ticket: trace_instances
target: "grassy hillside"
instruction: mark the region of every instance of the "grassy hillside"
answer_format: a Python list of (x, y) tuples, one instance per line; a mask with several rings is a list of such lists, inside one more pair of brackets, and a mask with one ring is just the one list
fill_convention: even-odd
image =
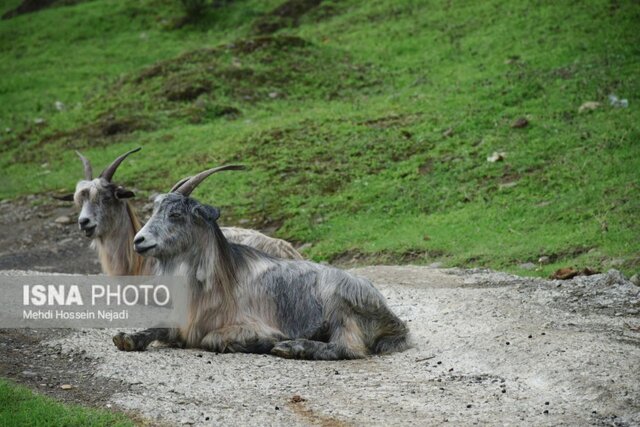
[[(546, 255), (553, 262), (527, 274), (545, 275), (560, 266), (607, 268), (613, 265), (631, 274), (640, 266), (640, 143), (640, 35), (640, 3), (631, 1), (558, 2), (552, 1), (394, 1), (242, 0), (218, 2), (196, 21), (185, 23), (178, 0), (95, 0), (51, 8), (0, 22), (0, 136), (1, 199), (32, 193), (70, 190), (81, 176), (81, 165), (72, 150), (81, 149), (99, 168), (119, 153), (139, 145), (145, 147), (119, 170), (117, 179), (146, 193), (167, 190), (177, 179), (210, 166), (231, 162), (246, 163), (250, 172), (218, 174), (200, 187), (193, 196), (223, 208), (223, 223), (276, 229), (275, 235), (297, 242), (311, 242), (305, 253), (316, 260), (360, 260), (384, 262), (443, 262), (448, 265), (485, 266), (523, 273), (519, 265)], [(610, 93), (629, 100), (628, 109), (609, 105)], [(579, 113), (580, 105), (589, 101), (601, 103), (596, 109)], [(19, 1), (2, 1), (2, 12), (16, 6)], [(486, 161), (495, 152), (504, 152), (502, 161)], [(528, 125), (513, 126), (522, 117)]]

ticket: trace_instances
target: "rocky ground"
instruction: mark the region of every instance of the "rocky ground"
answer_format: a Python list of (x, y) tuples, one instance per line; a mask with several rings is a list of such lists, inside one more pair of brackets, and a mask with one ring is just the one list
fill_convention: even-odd
[[(292, 361), (269, 356), (209, 353), (196, 350), (179, 350), (155, 347), (140, 353), (118, 352), (110, 340), (113, 330), (0, 330), (0, 374), (62, 400), (128, 411), (158, 424), (311, 425), (475, 425), (597, 425), (630, 426), (640, 424), (640, 288), (615, 271), (562, 281), (525, 278), (484, 270), (445, 269), (410, 266), (373, 266), (351, 270), (372, 280), (411, 329), (414, 347), (406, 352), (354, 361), (326, 362)], [(26, 273), (6, 272), (1, 274), (36, 274), (32, 271), (94, 273), (100, 270), (86, 240), (75, 228), (74, 208), (67, 204), (42, 204), (35, 198), (15, 204), (0, 204), (0, 269), (32, 270)]]

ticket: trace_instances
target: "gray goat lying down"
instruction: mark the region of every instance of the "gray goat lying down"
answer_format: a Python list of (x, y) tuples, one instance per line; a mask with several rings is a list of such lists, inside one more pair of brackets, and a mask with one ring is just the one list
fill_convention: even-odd
[[(75, 193), (56, 198), (74, 202), (81, 209), (78, 220), (79, 229), (92, 240), (92, 247), (97, 250), (103, 273), (114, 276), (137, 275), (153, 275), (156, 260), (139, 256), (133, 249), (133, 238), (141, 227), (141, 223), (128, 200), (135, 196), (132, 191), (114, 183), (112, 179), (119, 165), (131, 154), (141, 150), (137, 148), (119, 156), (94, 179), (90, 161), (78, 152), (84, 168), (84, 179), (77, 183)], [(249, 245), (277, 257), (295, 259), (303, 259), (290, 243), (283, 240), (269, 237), (255, 230), (232, 227), (224, 227), (223, 232), (228, 240)], [(216, 171), (244, 169), (243, 167), (231, 165)]]
[(120, 333), (113, 337), (114, 344), (122, 351), (144, 350), (152, 341), (158, 340), (176, 347), (199, 348), (216, 352), (268, 353), (287, 358), (329, 360), (361, 358), (371, 354), (383, 354), (408, 348), (408, 328), (387, 306), (384, 298), (369, 281), (334, 268), (310, 262), (278, 259), (247, 246), (229, 243), (216, 223), (220, 213), (217, 208), (202, 204), (188, 196), (195, 187), (218, 168), (213, 168), (179, 183), (170, 193), (157, 197), (151, 219), (134, 237), (135, 252), (158, 260), (158, 274), (187, 276), (190, 298), (187, 324), (175, 329), (155, 328), (132, 334)]

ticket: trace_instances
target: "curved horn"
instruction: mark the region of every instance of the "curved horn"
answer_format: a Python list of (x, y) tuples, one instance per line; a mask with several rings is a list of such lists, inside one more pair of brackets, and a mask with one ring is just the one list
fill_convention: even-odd
[(140, 151), (142, 147), (137, 148), (129, 151), (121, 155), (114, 160), (108, 167), (104, 169), (100, 175), (100, 177), (110, 182), (117, 169), (123, 160), (128, 156), (133, 153)]
[(85, 179), (85, 180), (90, 181), (93, 179), (92, 174), (92, 168), (89, 160), (78, 151), (76, 151), (76, 153), (80, 158), (83, 164)]
[(179, 181), (171, 188), (170, 192), (174, 192), (183, 184), (188, 180), (192, 178), (192, 176), (189, 176), (184, 178)]
[(243, 165), (226, 165), (207, 170), (200, 173), (192, 177), (185, 179), (181, 180), (178, 184), (174, 185), (174, 189), (172, 189), (172, 192), (181, 194), (185, 196), (189, 196), (194, 189), (206, 178), (214, 173), (227, 170), (243, 170), (247, 168)]

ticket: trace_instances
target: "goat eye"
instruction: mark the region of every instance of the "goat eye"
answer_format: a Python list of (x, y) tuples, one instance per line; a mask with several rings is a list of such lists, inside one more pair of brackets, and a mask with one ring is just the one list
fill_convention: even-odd
[(172, 219), (177, 219), (181, 218), (181, 217), (180, 213), (176, 212), (172, 212), (170, 213), (169, 214), (169, 218)]

